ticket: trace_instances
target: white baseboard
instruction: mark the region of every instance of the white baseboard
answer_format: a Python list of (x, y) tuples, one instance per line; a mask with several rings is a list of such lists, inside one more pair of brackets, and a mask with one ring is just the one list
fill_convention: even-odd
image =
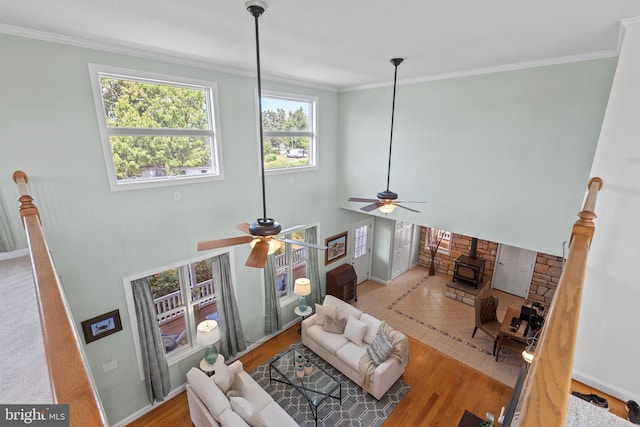
[(391, 281), (384, 280), (373, 276), (370, 276), (368, 280), (372, 280), (373, 281), (379, 283), (383, 285), (388, 285)]
[[(127, 425), (155, 409), (180, 393), (185, 390), (186, 383), (172, 390), (163, 402), (158, 402), (154, 405), (149, 404), (122, 420), (112, 425), (112, 427), (123, 427)], [(260, 345), (282, 332), (281, 330), (268, 336), (264, 337), (260, 340), (248, 346), (246, 350), (238, 354), (229, 361), (225, 361), (225, 363), (230, 363), (238, 359), (238, 358), (251, 351)], [(283, 330), (285, 330), (297, 323), (301, 323), (301, 318), (297, 318), (283, 326)]]
[(627, 390), (622, 389), (609, 383), (574, 369), (572, 373), (573, 379), (603, 392), (624, 402), (631, 400), (638, 402), (640, 401), (640, 395), (635, 394)]
[(0, 252), (0, 261), (26, 256), (30, 255), (28, 249), (20, 249), (10, 252)]

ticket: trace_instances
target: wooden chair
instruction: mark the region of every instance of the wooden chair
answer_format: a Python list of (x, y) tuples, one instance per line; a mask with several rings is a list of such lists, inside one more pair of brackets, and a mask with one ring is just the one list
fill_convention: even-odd
[(499, 298), (495, 296), (490, 296), (476, 299), (475, 304), (475, 327), (471, 337), (475, 337), (478, 328), (489, 336), (494, 339), (493, 353), (491, 354), (495, 355), (498, 338), (500, 333), (501, 323), (497, 318), (497, 310)]

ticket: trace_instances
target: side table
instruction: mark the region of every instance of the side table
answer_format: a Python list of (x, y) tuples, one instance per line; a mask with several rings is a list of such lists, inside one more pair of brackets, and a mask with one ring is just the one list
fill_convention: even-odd
[(200, 363), (200, 369), (204, 372), (209, 376), (212, 376), (215, 372), (215, 363), (225, 363), (224, 362), (224, 356), (218, 354), (216, 362), (212, 364), (207, 363), (206, 359), (203, 358)]
[[(298, 316), (302, 317), (302, 321), (303, 320), (308, 316), (312, 314), (313, 310), (311, 306), (307, 306), (306, 310), (302, 311), (296, 306), (294, 310), (294, 313)], [(298, 330), (298, 333), (301, 333), (301, 326)]]

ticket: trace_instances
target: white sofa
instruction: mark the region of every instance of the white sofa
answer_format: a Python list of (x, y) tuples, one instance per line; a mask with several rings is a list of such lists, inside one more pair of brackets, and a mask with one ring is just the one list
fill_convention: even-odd
[(190, 416), (195, 427), (213, 427), (260, 426), (287, 427), (298, 427), (298, 425), (249, 374), (244, 371), (242, 363), (238, 360), (227, 366), (232, 374), (237, 376), (242, 385), (234, 388), (242, 390), (233, 394), (229, 393), (230, 399), (216, 383), (216, 374), (212, 377), (208, 377), (205, 373), (194, 367), (187, 374), (188, 382), (186, 386)]
[[(375, 337), (382, 322), (366, 313), (362, 312), (355, 307), (331, 295), (326, 295), (323, 302), (322, 307), (337, 307), (339, 317), (346, 317), (350, 315), (361, 322), (367, 325), (360, 344), (356, 336), (354, 340), (353, 328), (350, 329), (348, 324), (343, 334), (335, 333), (326, 331), (323, 323), (318, 321), (318, 311), (304, 320), (301, 327), (302, 343), (357, 384), (363, 386), (363, 379), (360, 373), (360, 360), (367, 353), (367, 349)], [(367, 392), (379, 400), (400, 377), (404, 372), (406, 363), (408, 359), (408, 343), (405, 336), (397, 331), (393, 332), (405, 340), (406, 358), (403, 363), (396, 358), (389, 357), (375, 368), (366, 388)]]

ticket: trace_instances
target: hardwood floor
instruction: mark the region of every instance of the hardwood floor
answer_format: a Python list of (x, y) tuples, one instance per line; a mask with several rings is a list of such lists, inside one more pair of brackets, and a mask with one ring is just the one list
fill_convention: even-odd
[[(502, 406), (507, 404), (511, 393), (511, 388), (409, 337), (411, 350), (411, 360), (403, 377), (404, 381), (412, 387), (386, 422), (384, 426), (456, 426), (465, 409), (482, 416), (488, 410), (498, 415)], [(185, 391), (129, 425), (130, 427), (151, 426), (191, 426)], [(300, 339), (297, 324), (276, 337), (240, 358), (247, 372), (270, 360), (272, 356)]]
[[(411, 388), (407, 394), (384, 424), (384, 427), (400, 426), (404, 427), (419, 426), (430, 426), (455, 427), (466, 409), (483, 418), (486, 412), (491, 412), (497, 417), (502, 407), (507, 405), (512, 392), (512, 388), (410, 337), (411, 360), (402, 378)], [(187, 402), (186, 391), (182, 393), (130, 424), (129, 427), (155, 426), (192, 427)], [(274, 354), (283, 350), (300, 339), (297, 324), (240, 358), (247, 372), (270, 360)], [(626, 410), (623, 402), (574, 381), (573, 390), (585, 393), (596, 393), (608, 399), (612, 412), (626, 419)]]

